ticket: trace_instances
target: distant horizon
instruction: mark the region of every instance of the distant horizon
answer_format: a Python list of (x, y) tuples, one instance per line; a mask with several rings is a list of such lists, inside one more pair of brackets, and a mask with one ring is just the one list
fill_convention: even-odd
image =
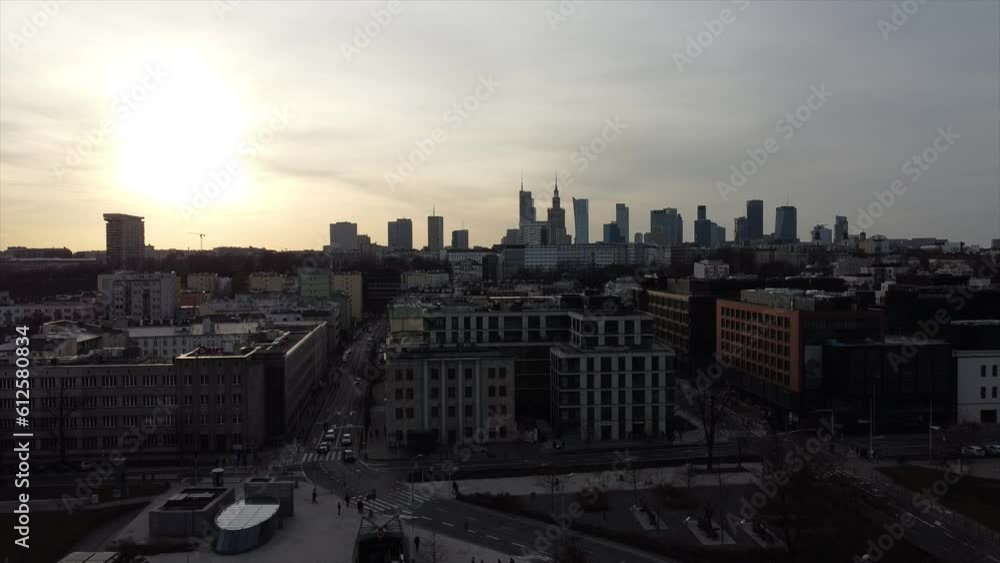
[(765, 201), (764, 232), (774, 232), (774, 208), (788, 201), (797, 208), (800, 241), (819, 223), (832, 227), (835, 215), (847, 216), (853, 235), (871, 218), (867, 233), (895, 239), (931, 236), (987, 246), (1000, 232), (1000, 2), (927, 2), (901, 16), (890, 2), (859, 3), (754, 1), (589, 3), (565, 2), (463, 3), (150, 2), (139, 4), (0, 2), (0, 247), (102, 247), (104, 238), (102, 212), (120, 212), (146, 217), (146, 239), (156, 247), (197, 248), (199, 232), (207, 245), (318, 249), (329, 242), (328, 224), (346, 220), (383, 245), (389, 219), (412, 218), (414, 247), (423, 247), (431, 209), (445, 219), (445, 235), (465, 225), (472, 245), (490, 247), (517, 224), (521, 177), (543, 220), (557, 176), (569, 235), (575, 235), (571, 198), (589, 199), (590, 239), (597, 242), (620, 201), (629, 206), (631, 234), (649, 231), (649, 210), (676, 207), (685, 219), (684, 240), (692, 241), (697, 205), (733, 239), (733, 224), (751, 198)]

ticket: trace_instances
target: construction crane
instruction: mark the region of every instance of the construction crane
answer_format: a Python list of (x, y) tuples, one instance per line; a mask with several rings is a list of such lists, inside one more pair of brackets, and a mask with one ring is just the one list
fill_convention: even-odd
[(203, 247), (203, 244), (204, 236), (207, 236), (203, 233), (193, 232), (189, 232), (186, 234), (194, 234), (199, 236), (200, 238), (200, 250), (204, 251)]

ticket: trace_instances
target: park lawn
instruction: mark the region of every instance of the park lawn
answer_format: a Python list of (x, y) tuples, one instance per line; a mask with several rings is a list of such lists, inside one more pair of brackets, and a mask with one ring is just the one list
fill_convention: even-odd
[[(978, 477), (964, 476), (957, 483), (949, 486), (948, 490), (939, 500), (940, 504), (954, 511), (962, 514), (994, 530), (1000, 531), (1000, 480), (986, 479)], [(881, 472), (908, 489), (918, 492), (931, 488), (934, 483), (944, 477), (944, 471), (923, 467), (907, 466), (879, 468)]]

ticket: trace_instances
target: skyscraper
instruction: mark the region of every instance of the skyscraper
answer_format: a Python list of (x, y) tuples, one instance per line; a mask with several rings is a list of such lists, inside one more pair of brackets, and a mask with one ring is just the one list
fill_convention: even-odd
[(616, 203), (616, 219), (615, 221), (618, 226), (619, 235), (627, 241), (630, 237), (629, 212), (629, 208), (623, 203)]
[(679, 244), (683, 244), (683, 218), (675, 208), (666, 208), (659, 210), (651, 210), (650, 215), (650, 234), (653, 243), (663, 246)]
[(453, 230), (451, 237), (451, 248), (454, 250), (464, 250), (469, 249), (469, 231), (465, 228), (460, 230)]
[(786, 205), (784, 206), (779, 206), (776, 211), (774, 238), (776, 242), (798, 242), (797, 229), (797, 210), (794, 206)]
[(589, 244), (589, 200), (572, 198), (574, 214), (575, 240), (575, 244)]
[(534, 205), (534, 201), (532, 196), (532, 192), (524, 190), (523, 175), (521, 181), (521, 186), (519, 194), (519, 226), (522, 226), (528, 223), (534, 223), (536, 220), (536, 210)]
[(759, 240), (763, 238), (764, 234), (764, 202), (761, 200), (748, 200), (746, 206), (746, 215), (748, 236), (750, 240)]
[(391, 250), (413, 250), (412, 237), (412, 221), (408, 218), (401, 218), (388, 222), (388, 245)]
[(746, 243), (749, 239), (748, 230), (748, 222), (746, 217), (737, 217), (734, 221), (734, 232), (735, 242), (738, 244)]
[(427, 248), (432, 251), (444, 249), (444, 218), (440, 216), (436, 216), (432, 210), (432, 215), (427, 217), (428, 225), (428, 239)]
[(122, 268), (127, 269), (140, 267), (143, 261), (145, 249), (144, 232), (144, 218), (125, 214), (107, 213), (102, 216), (106, 222), (106, 255), (108, 265), (114, 268)]
[(694, 224), (694, 230), (695, 244), (701, 247), (709, 247), (713, 246), (712, 242), (714, 225), (711, 221), (707, 219), (707, 209), (705, 205), (699, 205), (697, 208), (697, 218)]
[(843, 216), (835, 216), (835, 221), (833, 237), (834, 244), (841, 244), (848, 239), (849, 233), (849, 226), (847, 217)]
[(827, 245), (831, 244), (833, 240), (833, 232), (825, 225), (817, 225), (812, 228), (810, 239), (813, 244)]
[(565, 222), (565, 210), (561, 209), (557, 178), (552, 199), (552, 207), (548, 209), (547, 216), (547, 221), (550, 245), (563, 245), (569, 243)]
[(338, 222), (330, 225), (330, 241), (331, 247), (335, 250), (354, 250), (358, 249), (358, 243), (357, 224), (348, 222)]
[(617, 244), (621, 242), (621, 237), (618, 230), (618, 226), (616, 222), (605, 223), (603, 227), (603, 242), (606, 244)]

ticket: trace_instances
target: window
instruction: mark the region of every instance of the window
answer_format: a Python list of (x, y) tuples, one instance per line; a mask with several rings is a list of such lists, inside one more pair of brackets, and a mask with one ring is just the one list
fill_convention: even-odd
[(208, 400), (208, 395), (203, 393), (200, 397), (200, 404), (203, 405), (207, 405), (209, 401)]
[(396, 408), (395, 411), (395, 418), (400, 421), (403, 417), (403, 409), (401, 408)]
[(456, 388), (454, 387), (448, 387), (447, 393), (447, 397), (450, 399), (454, 399), (456, 396)]
[(439, 380), (439, 370), (433, 367), (430, 371), (431, 381), (435, 381)]
[(985, 399), (986, 397), (986, 387), (981, 387), (981, 391), (980, 395), (981, 399)]
[(448, 368), (447, 376), (448, 380), (454, 380), (456, 376), (456, 370), (453, 368)]
[(464, 416), (467, 417), (472, 417), (473, 415), (473, 409), (471, 405), (466, 405), (464, 408)]
[(224, 385), (225, 383), (225, 379), (224, 374), (219, 373), (221, 374), (217, 374), (216, 380), (216, 384), (219, 385)]
[(236, 405), (240, 405), (241, 403), (242, 395), (240, 394), (233, 394), (232, 398), (233, 400), (233, 404)]
[(401, 389), (396, 389), (395, 392), (395, 399), (398, 400), (402, 400), (403, 398), (403, 390)]
[(208, 381), (208, 375), (203, 373), (200, 377), (200, 384), (203, 385), (207, 386), (209, 384)]
[(456, 413), (456, 410), (454, 406), (449, 406), (447, 410), (448, 416), (449, 417), (455, 417)]
[(981, 377), (986, 377), (986, 365), (982, 365), (981, 368)]
[(496, 395), (496, 390), (495, 386), (489, 386), (488, 389), (488, 397), (495, 397)]
[(440, 408), (438, 407), (432, 407), (430, 413), (431, 417), (434, 418), (439, 418), (440, 414)]
[(436, 387), (432, 387), (430, 390), (430, 398), (434, 399), (438, 399), (440, 394), (440, 388)]
[(414, 398), (414, 389), (412, 388), (407, 388), (406, 391), (406, 396), (407, 400), (413, 400)]
[(471, 398), (472, 396), (472, 387), (468, 386), (464, 387), (464, 397), (467, 398)]
[(992, 398), (995, 399), (997, 398), (997, 387), (993, 386), (995, 387), (992, 387)]
[(499, 378), (503, 379), (506, 378), (507, 372), (506, 368), (504, 367), (500, 367), (499, 370)]
[(505, 386), (499, 386), (499, 393), (500, 397), (506, 397), (507, 395), (507, 387)]
[(406, 409), (406, 418), (412, 420), (414, 417), (414, 408), (410, 407)]

